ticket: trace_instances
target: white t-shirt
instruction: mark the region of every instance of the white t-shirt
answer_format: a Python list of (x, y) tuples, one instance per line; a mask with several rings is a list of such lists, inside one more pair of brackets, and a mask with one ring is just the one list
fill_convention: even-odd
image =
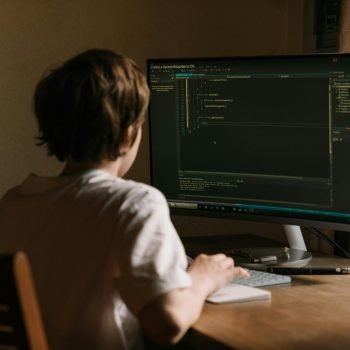
[(89, 349), (99, 350), (142, 349), (142, 343), (137, 320), (134, 316), (151, 300), (171, 290), (191, 286), (191, 279), (186, 270), (187, 261), (183, 246), (171, 222), (168, 207), (164, 197), (158, 190), (147, 185), (114, 177), (100, 170), (91, 170), (76, 175), (60, 177), (40, 177), (32, 174), (19, 186), (9, 191), (0, 202), (0, 253), (22, 250), (28, 254), (33, 274), (50, 349), (68, 350)]

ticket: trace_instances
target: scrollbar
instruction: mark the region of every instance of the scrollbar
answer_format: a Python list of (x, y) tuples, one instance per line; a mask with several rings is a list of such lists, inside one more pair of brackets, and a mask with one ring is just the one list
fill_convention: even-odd
[(172, 208), (177, 208), (194, 209), (198, 209), (198, 204), (194, 203), (178, 202), (168, 202), (169, 207)]

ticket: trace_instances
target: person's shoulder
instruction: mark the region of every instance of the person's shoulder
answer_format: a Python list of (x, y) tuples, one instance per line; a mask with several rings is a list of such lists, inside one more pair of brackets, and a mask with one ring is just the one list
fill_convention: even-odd
[(157, 213), (166, 216), (169, 212), (168, 204), (163, 194), (157, 189), (147, 184), (130, 180), (120, 179), (115, 180), (121, 185), (116, 193), (119, 197), (122, 193), (122, 201), (123, 203), (120, 207), (120, 212), (128, 213), (130, 215), (141, 217), (148, 217)]
[(146, 202), (151, 203), (151, 202), (165, 204), (166, 202), (164, 195), (157, 189), (150, 185), (132, 180), (115, 177), (101, 171), (97, 171), (89, 174), (89, 178), (88, 181), (96, 186), (101, 189), (104, 189), (103, 193), (108, 193), (109, 196), (115, 196), (122, 197), (124, 201), (133, 202), (134, 204)]
[(165, 198), (161, 191), (156, 188), (144, 183), (131, 180), (120, 179), (123, 183), (123, 185), (127, 190), (129, 198), (133, 198), (136, 201), (143, 202), (147, 201), (148, 203), (153, 202), (157, 202), (162, 204), (166, 203)]

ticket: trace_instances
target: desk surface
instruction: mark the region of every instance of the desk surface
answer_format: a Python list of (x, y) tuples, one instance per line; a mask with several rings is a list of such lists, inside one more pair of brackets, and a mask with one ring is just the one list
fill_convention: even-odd
[[(350, 275), (302, 275), (292, 277), (292, 284), (276, 286), (266, 288), (272, 292), (272, 300), (257, 301), (216, 305), (206, 303), (201, 318), (188, 333), (182, 343), (190, 349), (212, 350), (221, 349), (252, 349), (269, 350), (273, 349), (294, 350), (330, 349), (335, 350), (350, 349)], [(314, 258), (310, 264), (314, 266), (350, 266), (350, 260), (341, 258), (326, 257), (324, 258)]]

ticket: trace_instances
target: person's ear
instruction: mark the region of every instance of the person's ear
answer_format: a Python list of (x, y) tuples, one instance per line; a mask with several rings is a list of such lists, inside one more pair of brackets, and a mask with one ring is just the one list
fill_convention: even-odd
[(132, 143), (134, 132), (134, 127), (133, 125), (129, 125), (125, 131), (124, 138), (124, 144), (130, 147)]
[(134, 126), (130, 125), (129, 125), (125, 131), (123, 137), (123, 143), (120, 149), (120, 151), (121, 155), (126, 154), (131, 147), (132, 145), (133, 136), (134, 132)]

